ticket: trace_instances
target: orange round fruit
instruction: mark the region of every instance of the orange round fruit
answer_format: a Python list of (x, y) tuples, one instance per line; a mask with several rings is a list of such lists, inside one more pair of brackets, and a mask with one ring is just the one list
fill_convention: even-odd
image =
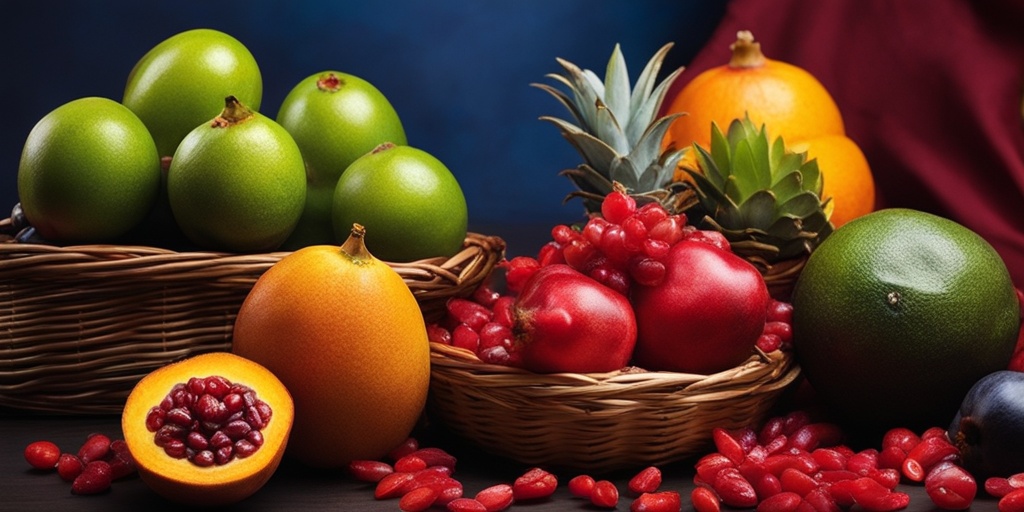
[(379, 459), (407, 438), (417, 423), (425, 405), (430, 375), (430, 355), (424, 319), (414, 295), (398, 273), (368, 252), (363, 242), (364, 229), (357, 224), (343, 246), (318, 245), (305, 247), (282, 258), (258, 279), (238, 312), (234, 327), (232, 352), (267, 366), (287, 386), (295, 402), (295, 421), (287, 452), (312, 467), (343, 468), (355, 459)]
[[(287, 389), (271, 372), (256, 363), (226, 352), (214, 352), (200, 355), (164, 366), (150, 373), (135, 385), (126, 402), (122, 415), (122, 431), (141, 478), (155, 492), (172, 501), (202, 507), (230, 504), (243, 500), (259, 490), (274, 474), (285, 452), (293, 420), (293, 403)], [(209, 432), (206, 427), (182, 427), (183, 422), (169, 418), (203, 418), (205, 424), (216, 424)], [(212, 453), (221, 449), (195, 449), (197, 434), (204, 445), (215, 444), (228, 450), (218, 461)], [(258, 432), (262, 444), (249, 446), (245, 456), (234, 452), (241, 442), (256, 439), (251, 432)], [(223, 413), (220, 419), (214, 419), (209, 411), (229, 411), (227, 404), (234, 402), (238, 408), (234, 414)], [(254, 407), (264, 408), (258, 423), (251, 415)], [(227, 430), (237, 439), (227, 438), (227, 444), (216, 441), (218, 432), (223, 440)], [(195, 453), (188, 455), (182, 442), (190, 443)], [(226, 384), (214, 392), (211, 380)], [(170, 446), (176, 441), (179, 447), (178, 456), (171, 456), (176, 450)], [(208, 452), (207, 464), (201, 462), (203, 452)]]
[(980, 377), (1007, 367), (1016, 343), (1020, 318), (1020, 305), (1006, 265), (990, 244), (971, 230), (949, 219), (911, 209), (882, 209), (853, 220), (835, 231), (811, 254), (796, 283), (792, 297), (793, 313), (792, 324), (795, 352), (810, 385), (841, 420), (875, 428), (947, 425), (968, 390)]
[(712, 121), (724, 130), (735, 119), (740, 119), (749, 114), (756, 127), (765, 124), (770, 132), (790, 143), (828, 134), (845, 135), (845, 128), (838, 106), (820, 81), (804, 69), (784, 62), (766, 58), (748, 31), (740, 31), (736, 42), (731, 46), (732, 56), (729, 63), (703, 71), (685, 85), (669, 103), (666, 113), (687, 113), (674, 121), (666, 136), (666, 144), (673, 143), (678, 147), (687, 147), (695, 143), (709, 148)]
[(823, 182), (822, 199), (831, 199), (826, 211), (833, 226), (837, 228), (856, 218), (875, 210), (875, 185), (872, 172), (865, 156), (857, 144), (848, 137), (840, 135), (825, 135), (794, 144), (789, 148), (795, 152), (807, 152), (808, 159), (817, 159)]

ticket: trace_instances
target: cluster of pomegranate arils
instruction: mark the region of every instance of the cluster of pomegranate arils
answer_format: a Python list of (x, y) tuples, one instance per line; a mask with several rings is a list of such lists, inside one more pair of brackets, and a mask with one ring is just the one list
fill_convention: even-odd
[(88, 495), (101, 493), (109, 489), (114, 481), (136, 473), (135, 462), (128, 450), (126, 443), (120, 439), (112, 440), (104, 434), (94, 433), (89, 436), (76, 453), (64, 452), (54, 443), (49, 441), (38, 441), (30, 443), (25, 449), (24, 454), (26, 460), (33, 468), (43, 471), (56, 471), (62, 480), (71, 483), (72, 494)]
[[(427, 326), (429, 340), (471, 350), (484, 363), (518, 366), (519, 358), (516, 349), (514, 308), (515, 298), (535, 272), (546, 265), (565, 264), (628, 297), (632, 285), (655, 286), (664, 278), (666, 269), (664, 261), (674, 245), (683, 240), (697, 240), (730, 251), (730, 244), (720, 232), (699, 229), (688, 224), (685, 214), (669, 215), (661, 204), (653, 201), (638, 208), (634, 198), (621, 191), (613, 191), (607, 195), (602, 203), (602, 216), (589, 218), (583, 227), (558, 225), (551, 229), (552, 240), (541, 247), (537, 257), (517, 256), (500, 264), (505, 272), (506, 294), (501, 294), (485, 284), (476, 289), (471, 297), (449, 299), (444, 320)], [(788, 303), (772, 299), (769, 303), (764, 331), (757, 341), (757, 347), (765, 352), (791, 348), (792, 334), (791, 324), (792, 306)]]
[[(717, 450), (697, 460), (691, 501), (698, 512), (719, 511), (722, 504), (734, 508), (755, 508), (760, 512), (792, 510), (835, 511), (856, 507), (866, 511), (893, 511), (909, 506), (910, 495), (896, 490), (901, 482), (923, 484), (926, 492), (936, 506), (949, 510), (967, 509), (975, 498), (978, 486), (972, 475), (958, 465), (960, 451), (949, 441), (945, 429), (933, 427), (919, 435), (906, 428), (892, 428), (884, 434), (880, 449), (872, 448), (856, 451), (842, 444), (844, 434), (834, 423), (812, 422), (805, 412), (795, 412), (771, 419), (758, 431), (748, 428), (733, 432), (715, 428), (712, 436)], [(1023, 506), (1007, 507), (1001, 500), (999, 511), (1007, 512), (1024, 510)], [(1008, 483), (1002, 487), (1010, 496), (1008, 479), (991, 481)], [(1018, 498), (1024, 506), (1024, 492)]]
[[(405, 512), (416, 512), (442, 507), (451, 512), (500, 512), (519, 502), (533, 502), (549, 498), (556, 492), (559, 484), (556, 475), (540, 467), (530, 468), (510, 483), (499, 483), (480, 490), (471, 496), (465, 495), (463, 484), (453, 477), (457, 459), (440, 448), (420, 447), (416, 439), (411, 437), (390, 452), (384, 460), (354, 460), (347, 469), (356, 480), (374, 484), (374, 497), (379, 500), (399, 499), (398, 508)], [(632, 498), (630, 510), (634, 512), (678, 512), (681, 507), (680, 493), (673, 491), (659, 491), (662, 479), (661, 471), (652, 465), (637, 474), (628, 482), (628, 491)], [(621, 499), (617, 485), (608, 480), (597, 480), (587, 475), (579, 475), (569, 480), (568, 489), (573, 496), (587, 500), (596, 507), (604, 509), (615, 509)]]
[[(881, 447), (855, 451), (843, 443), (845, 435), (837, 424), (815, 421), (804, 411), (796, 411), (769, 419), (759, 430), (748, 428), (730, 431), (719, 428), (712, 430), (715, 450), (696, 461), (690, 500), (696, 512), (720, 512), (724, 507), (769, 512), (799, 511), (814, 512), (837, 512), (842, 510), (891, 511), (907, 508), (911, 496), (896, 489), (900, 483), (922, 485), (935, 506), (947, 510), (967, 510), (974, 501), (979, 487), (973, 476), (959, 465), (959, 450), (949, 441), (945, 430), (935, 426), (919, 434), (903, 427), (889, 429), (882, 438)], [(464, 496), (463, 485), (453, 477), (456, 459), (438, 448), (420, 448), (412, 437), (386, 457), (391, 461), (353, 461), (348, 469), (357, 480), (375, 484), (375, 497), (380, 500), (399, 499), (399, 509), (410, 512), (439, 507), (454, 512), (498, 512), (518, 503), (550, 498), (558, 488), (558, 477), (542, 468), (531, 468), (512, 483), (500, 483), (481, 490), (472, 497)], [(679, 512), (682, 507), (679, 491), (662, 489), (662, 471), (651, 465), (636, 473), (625, 485), (631, 512)], [(586, 500), (597, 509), (616, 509), (621, 499), (620, 491), (614, 482), (580, 474), (567, 481), (569, 495)], [(1024, 473), (1003, 477), (990, 477), (984, 481), (984, 491), (998, 500), (998, 512), (1024, 512)]]
[(154, 441), (170, 457), (179, 459), (186, 458), (195, 465), (202, 467), (225, 464), (236, 458), (246, 458), (256, 452), (264, 442), (262, 430), (271, 419), (272, 410), (268, 404), (258, 399), (254, 390), (242, 384), (232, 383), (222, 376), (210, 376), (205, 378), (193, 377), (186, 383), (176, 384), (158, 405), (152, 407), (146, 416), (146, 429), (154, 433)]

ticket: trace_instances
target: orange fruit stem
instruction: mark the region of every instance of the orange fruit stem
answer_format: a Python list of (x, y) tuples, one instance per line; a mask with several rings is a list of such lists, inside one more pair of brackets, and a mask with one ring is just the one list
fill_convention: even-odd
[(760, 48), (760, 43), (755, 42), (751, 31), (747, 30), (742, 30), (737, 33), (737, 40), (730, 47), (732, 54), (729, 63), (729, 68), (740, 69), (756, 68), (764, 66), (767, 60)]

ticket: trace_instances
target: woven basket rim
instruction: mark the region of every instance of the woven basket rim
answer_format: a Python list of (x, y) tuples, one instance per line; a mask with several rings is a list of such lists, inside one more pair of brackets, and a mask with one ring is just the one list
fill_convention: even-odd
[[(485, 363), (469, 350), (437, 342), (431, 342), (432, 368), (441, 371), (456, 371), (473, 380), (473, 385), (495, 388), (556, 388), (573, 391), (577, 394), (592, 393), (602, 395), (612, 395), (627, 391), (632, 394), (648, 389), (657, 390), (671, 389), (686, 394), (731, 391), (747, 393), (754, 389), (768, 391), (787, 386), (799, 375), (799, 368), (790, 352), (777, 350), (767, 354), (759, 349), (744, 362), (734, 367), (710, 375), (665, 371), (650, 371), (632, 366), (606, 373), (554, 373), (542, 374), (515, 367)], [(753, 384), (748, 387), (738, 386), (744, 383)]]

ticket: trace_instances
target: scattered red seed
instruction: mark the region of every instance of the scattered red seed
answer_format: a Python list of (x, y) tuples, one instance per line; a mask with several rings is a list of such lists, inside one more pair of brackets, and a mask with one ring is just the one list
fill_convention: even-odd
[(470, 498), (459, 498), (448, 503), (446, 508), (450, 512), (487, 512), (486, 506), (474, 499)]
[(421, 512), (431, 507), (437, 498), (439, 494), (437, 490), (429, 486), (416, 488), (405, 494), (400, 498), (399, 505), (400, 510), (404, 512)]
[(633, 500), (630, 506), (630, 512), (681, 512), (681, 498), (678, 492), (674, 491), (660, 491), (662, 492), (645, 493)]
[(95, 460), (88, 463), (80, 474), (73, 480), (71, 491), (73, 494), (86, 495), (98, 494), (106, 491), (110, 488), (112, 482), (112, 478), (109, 464), (101, 460)]
[(386, 476), (395, 472), (394, 468), (385, 462), (369, 460), (355, 460), (350, 462), (348, 469), (350, 474), (356, 479), (363, 482), (374, 483), (378, 483)]
[(721, 508), (721, 500), (713, 490), (707, 487), (699, 486), (691, 491), (690, 498), (696, 512), (720, 512)]
[(487, 512), (499, 512), (505, 510), (511, 506), (514, 500), (514, 496), (513, 487), (507, 484), (498, 484), (485, 488), (477, 493), (475, 500), (483, 504)]
[(551, 496), (557, 488), (557, 478), (552, 474), (540, 468), (532, 468), (516, 479), (513, 485), (514, 500), (519, 501), (546, 498)]
[(568, 483), (568, 488), (571, 495), (589, 500), (595, 483), (595, 479), (588, 475), (578, 475), (570, 480)]
[(75, 454), (65, 453), (60, 456), (57, 465), (57, 471), (62, 480), (68, 482), (72, 482), (81, 473), (85, 466)]
[(54, 443), (47, 441), (38, 441), (28, 444), (24, 451), (24, 456), (26, 460), (33, 468), (43, 470), (51, 470), (55, 468), (61, 455), (60, 448)]
[(611, 509), (617, 506), (619, 499), (619, 492), (614, 483), (608, 480), (601, 480), (596, 482), (592, 491), (590, 498), (592, 504), (597, 507)]
[(660, 469), (654, 466), (649, 466), (642, 470), (630, 479), (627, 485), (629, 492), (635, 497), (639, 496), (646, 493), (654, 493), (661, 486), (662, 480), (662, 473)]

